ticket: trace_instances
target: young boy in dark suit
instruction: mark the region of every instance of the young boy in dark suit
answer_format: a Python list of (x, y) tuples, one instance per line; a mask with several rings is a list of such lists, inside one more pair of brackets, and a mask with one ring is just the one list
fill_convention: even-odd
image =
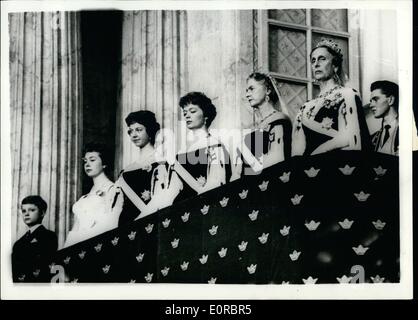
[(39, 195), (30, 195), (22, 200), (21, 207), (21, 211), (23, 220), (30, 229), (20, 239), (15, 242), (12, 253), (12, 269), (14, 282), (48, 282), (50, 277), (48, 263), (52, 256), (56, 251), (58, 246), (57, 237), (55, 233), (47, 229), (41, 224), (47, 209), (47, 204)]

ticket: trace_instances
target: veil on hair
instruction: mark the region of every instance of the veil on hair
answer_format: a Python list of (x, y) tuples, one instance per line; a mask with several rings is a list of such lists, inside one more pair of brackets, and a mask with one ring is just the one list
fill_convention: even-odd
[(278, 98), (278, 103), (276, 103), (276, 108), (284, 114), (290, 119), (293, 120), (295, 115), (294, 116), (290, 110), (289, 112), (289, 109), (286, 102), (285, 102), (278, 89), (278, 87), (276, 81), (270, 74), (267, 75), (272, 85), (272, 86), (276, 93)]

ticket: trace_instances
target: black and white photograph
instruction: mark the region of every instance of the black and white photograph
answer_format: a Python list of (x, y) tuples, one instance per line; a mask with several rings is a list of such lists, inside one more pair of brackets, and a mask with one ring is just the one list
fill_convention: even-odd
[(81, 299), (189, 299), (412, 298), (412, 137), (416, 130), (412, 106), (412, 1), (86, 1), (8, 1), (1, 3), (1, 124), (1, 217), (2, 299), (76, 298)]

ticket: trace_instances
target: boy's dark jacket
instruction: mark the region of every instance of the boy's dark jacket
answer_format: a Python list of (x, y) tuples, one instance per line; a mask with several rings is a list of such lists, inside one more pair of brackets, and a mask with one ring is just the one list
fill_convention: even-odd
[(50, 280), (50, 275), (46, 273), (49, 268), (46, 268), (53, 254), (56, 252), (58, 245), (57, 237), (55, 233), (47, 229), (42, 225), (35, 229), (32, 233), (26, 232), (20, 239), (16, 241), (13, 247), (12, 258), (12, 262), (13, 282), (46, 282)]

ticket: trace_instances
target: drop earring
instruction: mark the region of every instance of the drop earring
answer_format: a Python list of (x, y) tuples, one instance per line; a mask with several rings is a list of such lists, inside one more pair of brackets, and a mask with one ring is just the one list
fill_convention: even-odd
[(341, 80), (337, 73), (336, 72), (333, 76), (333, 78), (336, 83), (336, 84), (341, 85)]

